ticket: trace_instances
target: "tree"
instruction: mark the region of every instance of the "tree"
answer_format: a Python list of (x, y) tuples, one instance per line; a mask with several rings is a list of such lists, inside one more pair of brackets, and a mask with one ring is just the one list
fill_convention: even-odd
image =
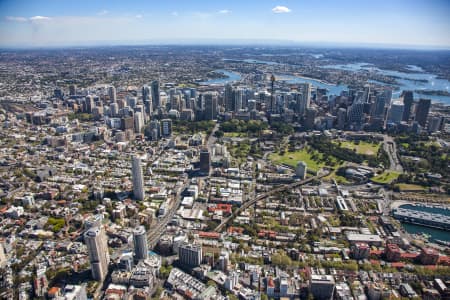
[(223, 137), (224, 136), (224, 132), (221, 130), (217, 130), (214, 134), (215, 137), (219, 139)]

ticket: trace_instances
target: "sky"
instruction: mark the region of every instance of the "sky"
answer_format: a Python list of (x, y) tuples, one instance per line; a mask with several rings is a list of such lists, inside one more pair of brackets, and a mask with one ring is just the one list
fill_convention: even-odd
[(258, 0), (102, 0), (0, 0), (0, 47), (29, 47), (128, 44), (193, 43), (282, 43), (289, 42), (321, 45), (323, 44), (362, 45), (368, 44), (393, 45), (408, 47), (434, 47), (450, 49), (450, 0), (290, 0), (280, 1)]

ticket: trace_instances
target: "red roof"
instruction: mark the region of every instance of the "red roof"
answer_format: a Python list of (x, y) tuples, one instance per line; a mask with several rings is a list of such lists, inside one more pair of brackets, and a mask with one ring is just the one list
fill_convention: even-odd
[(220, 236), (220, 234), (216, 232), (207, 232), (202, 231), (198, 232), (198, 233), (201, 238), (209, 238), (218, 239)]
[(244, 230), (244, 229), (240, 227), (235, 227), (231, 226), (227, 229), (228, 233), (235, 233), (242, 234)]
[(391, 265), (392, 267), (397, 268), (402, 268), (406, 265), (402, 262), (392, 262)]
[(420, 255), (416, 253), (401, 253), (401, 258), (404, 259), (411, 259), (411, 260), (415, 259)]
[(58, 287), (51, 287), (48, 291), (48, 295), (55, 295), (59, 292), (60, 288)]
[(450, 257), (446, 256), (440, 256), (438, 262), (438, 264), (446, 265), (450, 265)]
[(231, 213), (232, 211), (232, 205), (230, 204), (216, 204), (218, 205), (208, 207), (208, 211), (213, 212), (218, 211), (222, 211), (227, 213)]

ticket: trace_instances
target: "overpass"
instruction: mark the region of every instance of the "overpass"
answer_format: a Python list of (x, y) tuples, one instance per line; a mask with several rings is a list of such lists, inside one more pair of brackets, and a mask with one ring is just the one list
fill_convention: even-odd
[(242, 212), (257, 202), (275, 194), (286, 191), (311, 182), (315, 180), (320, 179), (330, 174), (330, 171), (327, 171), (326, 173), (319, 175), (300, 181), (285, 185), (275, 187), (271, 190), (258, 196), (253, 199), (246, 202), (228, 217), (221, 222), (215, 229), (216, 232), (221, 232), (226, 226), (230, 222), (237, 216)]
[(160, 219), (158, 223), (155, 227), (150, 229), (147, 234), (148, 248), (154, 248), (162, 235), (164, 233), (167, 226), (170, 221), (171, 221), (181, 202), (181, 193), (186, 189), (189, 184), (189, 179), (185, 179), (182, 186), (178, 190), (175, 196), (175, 201), (168, 212)]

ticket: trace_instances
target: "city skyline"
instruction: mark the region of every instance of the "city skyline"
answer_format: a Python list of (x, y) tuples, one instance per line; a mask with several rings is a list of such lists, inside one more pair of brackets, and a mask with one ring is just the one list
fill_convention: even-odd
[(133, 1), (125, 3), (120, 1), (98, 2), (78, 1), (74, 3), (66, 1), (38, 0), (31, 3), (24, 1), (1, 1), (0, 6), (0, 47), (38, 47), (143, 44), (264, 44), (342, 46), (377, 46), (411, 48), (450, 48), (450, 23), (447, 18), (450, 8), (448, 1), (385, 1), (340, 1), (338, 5), (332, 1), (247, 1), (243, 3), (236, 1), (219, 2), (195, 1), (172, 1), (165, 3), (150, 1)]

